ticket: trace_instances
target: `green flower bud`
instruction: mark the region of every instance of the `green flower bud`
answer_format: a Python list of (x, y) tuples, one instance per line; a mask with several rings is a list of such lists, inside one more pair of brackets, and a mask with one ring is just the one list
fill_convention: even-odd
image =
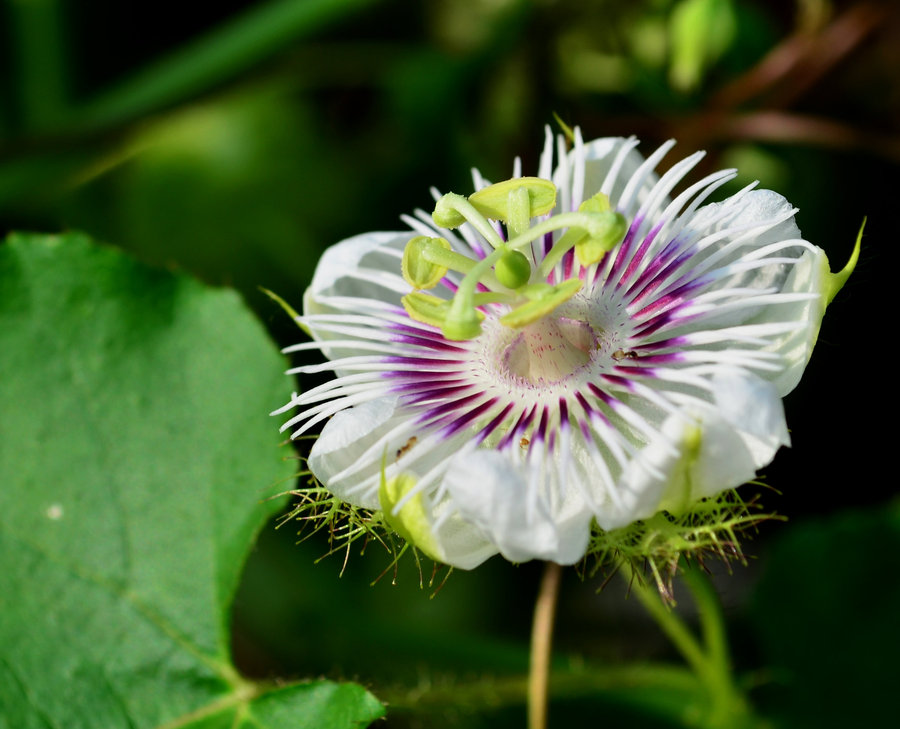
[(526, 256), (519, 251), (511, 250), (505, 253), (495, 265), (494, 272), (499, 282), (504, 286), (511, 289), (517, 289), (528, 283), (531, 273), (531, 266)]
[(401, 265), (401, 272), (404, 280), (416, 289), (430, 289), (436, 286), (449, 270), (445, 267), (428, 261), (423, 254), (431, 247), (438, 246), (449, 251), (451, 247), (449, 242), (442, 238), (433, 238), (425, 236), (418, 236), (411, 239), (404, 249)]

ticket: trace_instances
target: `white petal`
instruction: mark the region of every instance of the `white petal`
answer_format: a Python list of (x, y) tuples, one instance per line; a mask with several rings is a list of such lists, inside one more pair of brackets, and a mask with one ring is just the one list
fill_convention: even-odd
[[(753, 288), (774, 291), (780, 294), (812, 294), (811, 299), (796, 301), (776, 301), (755, 307), (721, 308), (715, 319), (716, 325), (761, 324), (791, 322), (805, 325), (770, 338), (770, 344), (764, 349), (784, 356), (783, 366), (765, 377), (776, 385), (779, 395), (784, 396), (796, 386), (811, 355), (825, 310), (824, 290), (827, 284), (828, 263), (824, 252), (802, 240), (800, 232), (793, 219), (793, 208), (787, 200), (777, 193), (766, 190), (754, 190), (734, 201), (732, 197), (721, 203), (704, 206), (690, 224), (691, 229), (703, 227), (704, 221), (721, 214), (726, 207), (735, 209), (710, 228), (709, 233), (727, 229), (746, 230), (758, 223), (761, 227), (750, 235), (744, 234), (740, 246), (727, 247), (733, 235), (717, 243), (711, 250), (727, 252), (722, 263), (751, 259), (755, 252), (782, 243), (788, 244), (773, 253), (779, 258), (792, 258), (796, 263), (777, 263), (736, 273), (716, 282), (716, 288), (727, 289)], [(772, 225), (766, 222), (780, 221)]]
[(367, 477), (377, 476), (380, 472), (382, 462), (378, 459), (371, 459), (354, 480), (333, 481), (333, 477), (356, 462), (364, 452), (377, 442), (380, 437), (400, 421), (396, 413), (397, 401), (395, 397), (385, 397), (338, 412), (326, 424), (311, 450), (308, 462), (311, 471), (321, 483), (339, 498), (356, 506), (379, 510), (378, 483), (363, 492), (352, 489), (353, 485)]
[[(411, 237), (412, 233), (378, 232), (352, 237), (328, 248), (318, 263), (312, 283), (303, 295), (304, 316), (345, 313), (345, 309), (329, 305), (328, 299), (370, 300), (377, 304), (383, 302), (400, 307), (400, 297), (411, 290), (399, 274), (402, 250)], [(358, 354), (354, 349), (345, 347), (332, 347), (321, 350), (330, 361)], [(315, 340), (321, 342), (344, 338), (341, 334), (320, 329), (313, 324), (307, 325)]]
[(377, 232), (364, 234), (347, 239), (328, 248), (318, 263), (312, 283), (308, 290), (309, 296), (316, 300), (323, 296), (341, 296), (366, 298), (399, 303), (399, 296), (395, 297), (393, 291), (370, 281), (360, 279), (357, 274), (361, 269), (387, 273), (401, 281), (399, 259), (395, 251), (401, 252), (412, 236), (411, 231), (401, 232)]
[(752, 375), (736, 371), (717, 375), (712, 380), (714, 403), (705, 408), (697, 404), (667, 418), (661, 430), (661, 437), (648, 444), (627, 467), (620, 482), (620, 488), (632, 504), (632, 511), (622, 510), (612, 518), (597, 519), (604, 528), (623, 526), (637, 519), (646, 518), (660, 510), (681, 512), (700, 499), (740, 485), (754, 478), (757, 469), (770, 462), (781, 445), (790, 445), (782, 405), (774, 385)]
[(462, 517), (477, 527), (499, 550), (502, 555), (514, 563), (536, 559), (550, 560), (562, 564), (572, 564), (583, 556), (589, 539), (591, 514), (574, 490), (570, 490), (562, 504), (552, 510), (543, 498), (529, 498), (529, 485), (524, 462), (517, 462), (502, 452), (480, 450), (470, 454), (462, 454), (452, 461), (445, 477), (447, 490)]
[(826, 254), (820, 248), (813, 248), (804, 253), (799, 262), (793, 266), (789, 275), (782, 285), (782, 293), (806, 293), (815, 294), (817, 298), (769, 307), (753, 318), (752, 323), (763, 323), (779, 321), (801, 322), (806, 325), (777, 338), (769, 348), (784, 357), (784, 366), (782, 371), (768, 378), (775, 386), (782, 397), (792, 391), (797, 385), (810, 358), (819, 333), (826, 306), (825, 291), (830, 270)]
[[(573, 210), (584, 200), (601, 191), (609, 196), (614, 206), (618, 203), (629, 182), (645, 161), (643, 156), (635, 150), (637, 140), (617, 137), (608, 137), (594, 140), (584, 145), (584, 180), (582, 189), (573, 189), (575, 164), (574, 159), (575, 150), (569, 154), (565, 164), (560, 165), (554, 175), (554, 182), (561, 188), (571, 189), (571, 199), (570, 206)], [(638, 204), (643, 201), (656, 182), (656, 176), (650, 173), (640, 186), (636, 199)]]
[(473, 569), (498, 552), (498, 548), (486, 538), (482, 530), (464, 518), (454, 507), (450, 499), (446, 498), (433, 511), (436, 525), (433, 530), (433, 537), (438, 546), (440, 560), (446, 564), (462, 569)]

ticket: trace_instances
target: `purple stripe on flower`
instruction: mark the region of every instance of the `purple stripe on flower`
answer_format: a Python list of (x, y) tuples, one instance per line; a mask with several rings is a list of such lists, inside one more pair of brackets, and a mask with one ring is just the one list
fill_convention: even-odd
[[(470, 382), (466, 378), (454, 375), (451, 373), (444, 377), (434, 377), (427, 379), (417, 379), (413, 381), (400, 383), (393, 386), (389, 389), (390, 392), (397, 393), (402, 395), (423, 392), (433, 392), (437, 387), (456, 385)], [(396, 373), (389, 373), (392, 379), (397, 379)], [(405, 376), (408, 373), (402, 373), (401, 376)]]
[[(605, 382), (622, 389), (629, 391), (633, 389), (633, 384), (627, 379), (621, 376), (612, 374), (602, 374), (601, 379)], [(615, 368), (620, 372), (626, 368)]]
[(609, 273), (608, 280), (618, 280), (620, 277), (621, 270), (630, 254), (630, 251), (642, 222), (642, 218), (636, 217), (632, 222), (620, 246), (617, 254)]
[(638, 304), (662, 285), (666, 278), (685, 262), (691, 258), (693, 254), (688, 251), (671, 259), (664, 253), (654, 257), (646, 270), (641, 273), (636, 281), (628, 290), (625, 295), (634, 304)]
[(635, 253), (632, 257), (626, 269), (615, 285), (617, 290), (634, 275), (637, 269), (646, 256), (647, 252), (661, 229), (665, 221), (661, 221), (647, 234)]
[(667, 326), (679, 326), (697, 319), (703, 315), (697, 314), (686, 316), (679, 316), (677, 308), (663, 313), (645, 323), (641, 328), (633, 332), (632, 337), (636, 339), (649, 336), (654, 333)]
[[(441, 369), (459, 369), (460, 365), (464, 364), (464, 360), (436, 359), (431, 359), (424, 356), (420, 357), (398, 356), (386, 356), (382, 361), (389, 364), (408, 365), (412, 366), (421, 371), (424, 367), (433, 367)], [(405, 372), (404, 376), (415, 373)]]
[(581, 392), (576, 392), (575, 395), (576, 399), (591, 421), (597, 418), (606, 425), (610, 424), (608, 417), (600, 410), (590, 404)]
[(408, 395), (404, 398), (404, 404), (411, 406), (439, 398), (451, 398), (462, 394), (472, 389), (472, 384), (466, 384), (462, 385), (454, 385), (442, 387), (433, 387), (413, 395)]
[(498, 398), (492, 398), (474, 408), (455, 420), (444, 428), (441, 434), (446, 437), (451, 436), (468, 426), (479, 418), (496, 405)]
[(689, 338), (682, 336), (677, 336), (653, 342), (636, 344), (630, 348), (637, 353), (644, 351), (649, 351), (654, 352), (662, 349), (673, 348), (681, 348), (690, 344)]
[(466, 351), (462, 348), (454, 345), (442, 338), (430, 338), (425, 336), (403, 335), (391, 337), (391, 341), (404, 344), (445, 351), (454, 351), (459, 352)]
[(497, 446), (498, 451), (508, 448), (511, 442), (517, 437), (520, 432), (524, 432), (533, 420), (537, 406), (536, 404), (526, 411), (523, 411), (515, 424), (500, 441)]
[(476, 437), (476, 444), (480, 444), (499, 426), (505, 421), (509, 413), (514, 407), (513, 403), (507, 403), (507, 404), (500, 413), (496, 416), (485, 426), (481, 430)]
[(484, 393), (479, 392), (468, 396), (449, 401), (427, 408), (417, 420), (418, 423), (426, 424), (430, 426), (436, 426), (440, 425), (439, 421), (448, 413), (453, 414), (471, 405), (484, 397)]

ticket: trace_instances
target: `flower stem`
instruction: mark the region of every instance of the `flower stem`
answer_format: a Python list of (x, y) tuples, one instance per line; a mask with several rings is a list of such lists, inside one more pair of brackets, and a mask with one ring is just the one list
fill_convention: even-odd
[(653, 586), (645, 583), (633, 568), (629, 567), (631, 588), (633, 592), (685, 659), (706, 689), (710, 704), (709, 712), (705, 722), (707, 727), (739, 727), (753, 725), (750, 710), (742, 693), (734, 683), (724, 626), (724, 620), (718, 599), (708, 579), (697, 569), (687, 569), (682, 572), (686, 583), (691, 592), (698, 611), (703, 639), (701, 644), (669, 606), (664, 603)]
[(651, 616), (675, 646), (698, 676), (703, 679), (707, 671), (707, 658), (701, 646), (684, 623), (661, 599), (655, 587), (645, 582), (641, 576), (628, 564), (626, 578), (629, 583), (630, 589)]
[(546, 729), (547, 723), (548, 689), (552, 640), (555, 611), (558, 598), (562, 568), (559, 564), (547, 561), (545, 564), (538, 595), (536, 599), (532, 631), (527, 703), (528, 729)]

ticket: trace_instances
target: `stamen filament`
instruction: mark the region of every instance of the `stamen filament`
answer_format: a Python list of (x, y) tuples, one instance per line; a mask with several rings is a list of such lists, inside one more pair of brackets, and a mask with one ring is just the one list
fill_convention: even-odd
[[(454, 251), (445, 249), (440, 246), (430, 246), (422, 252), (422, 257), (429, 262), (464, 274), (468, 274), (480, 262)], [(479, 282), (491, 289), (503, 288), (492, 271), (488, 271), (479, 278)]]

